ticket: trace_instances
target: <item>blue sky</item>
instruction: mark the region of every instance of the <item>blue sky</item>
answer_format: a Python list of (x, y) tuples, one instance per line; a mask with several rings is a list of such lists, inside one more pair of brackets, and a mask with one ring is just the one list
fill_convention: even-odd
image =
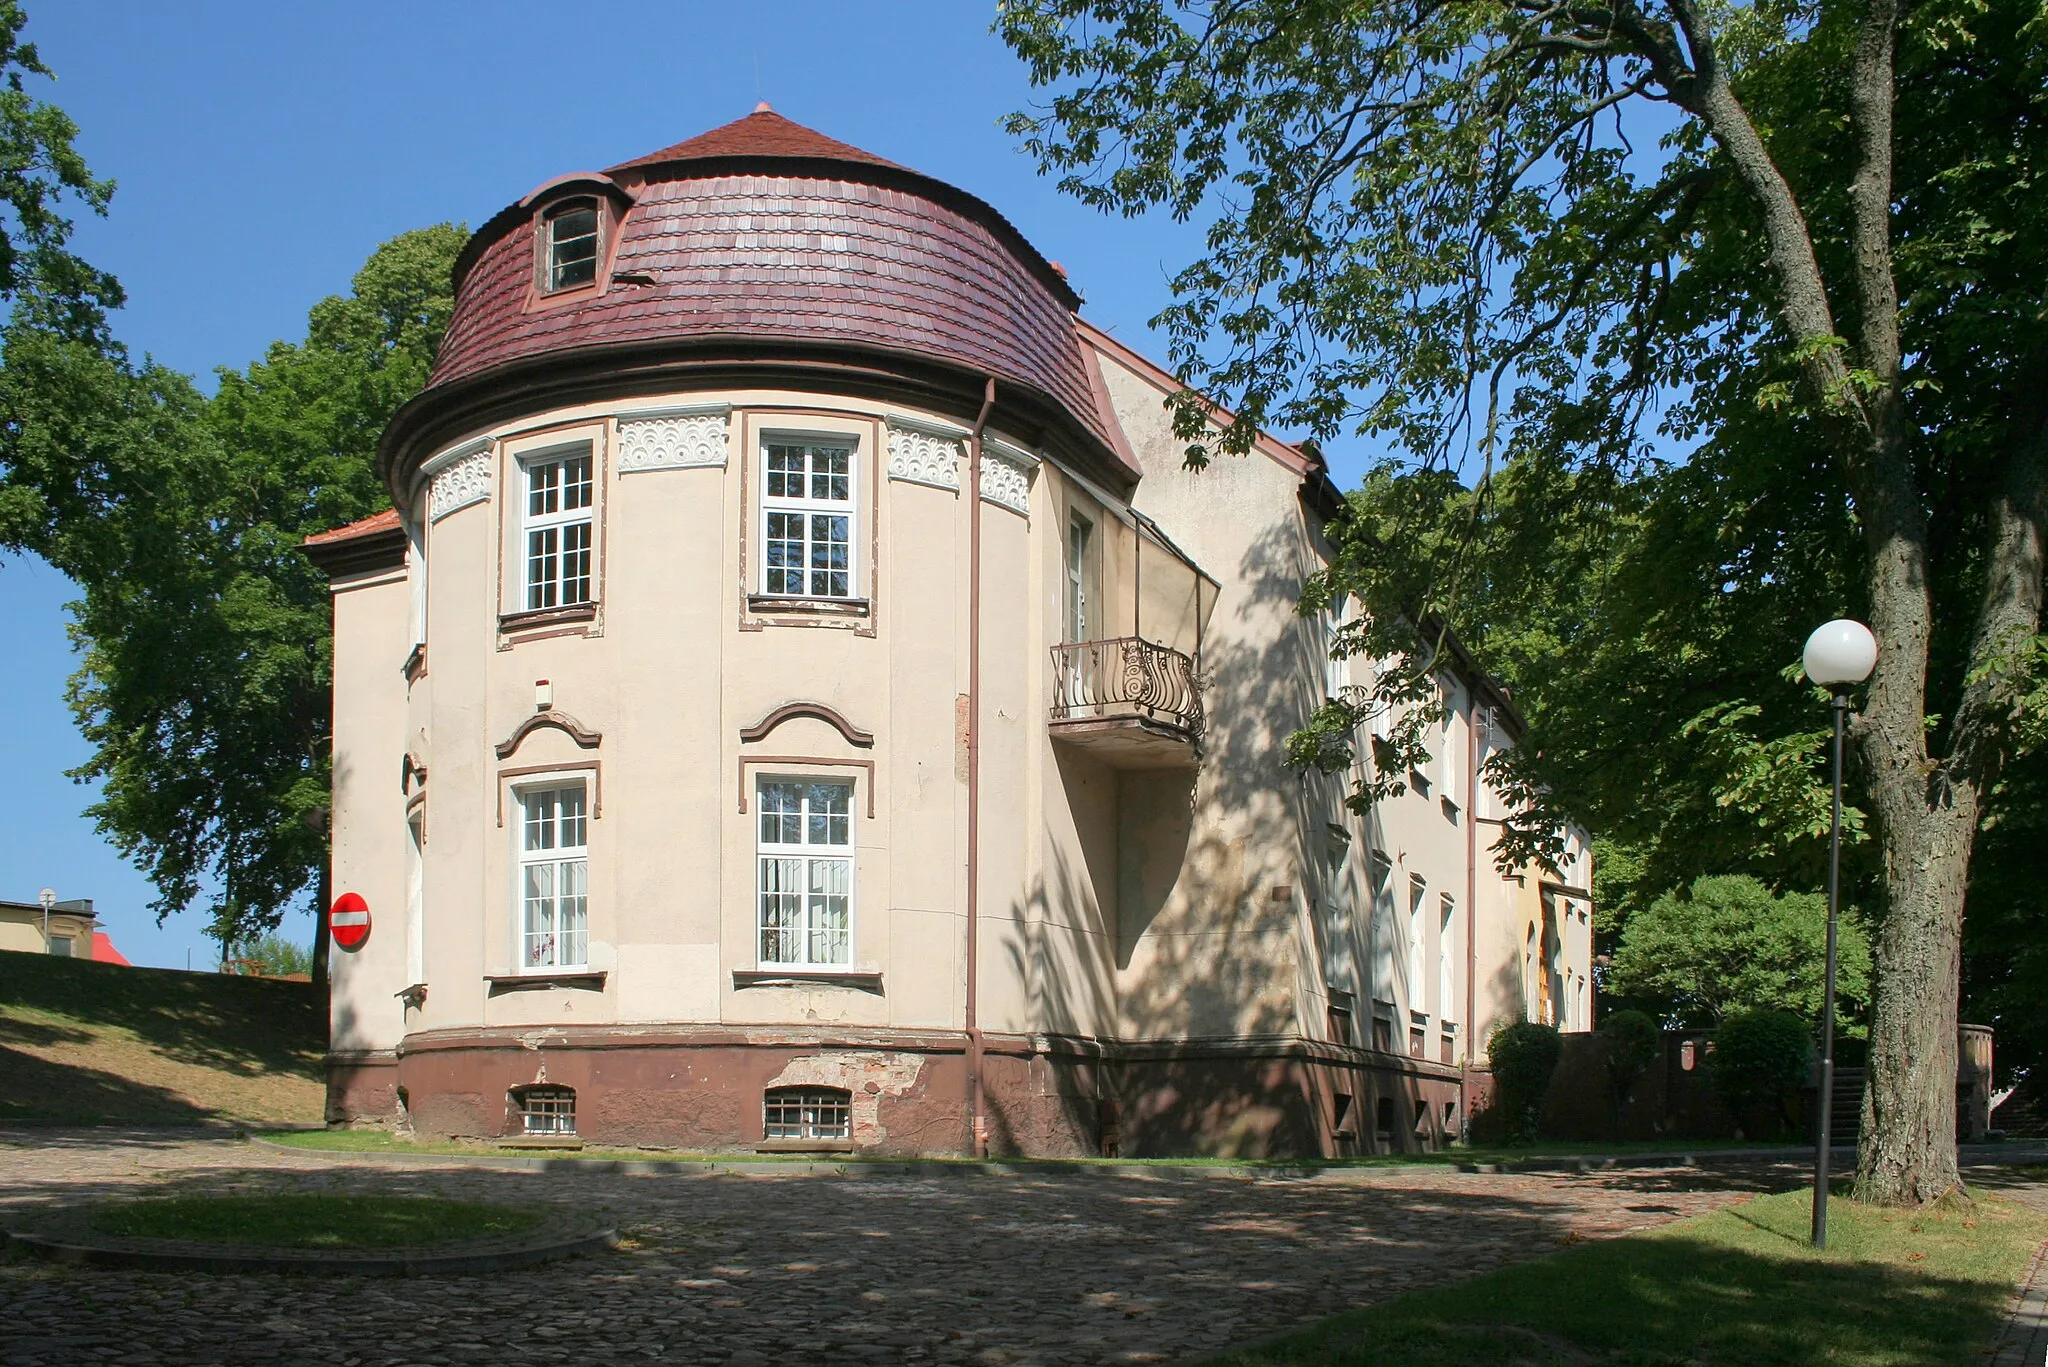
[[(1031, 101), (1021, 65), (987, 31), (994, 5), (972, 0), (818, 0), (482, 5), (364, 0), (345, 5), (108, 0), (30, 0), (27, 32), (59, 79), (32, 88), (70, 113), (93, 171), (120, 183), (109, 218), (80, 223), (78, 250), (122, 279), (131, 300), (116, 326), (130, 347), (197, 376), (250, 362), (275, 338), (300, 338), (309, 306), (338, 291), (380, 241), (439, 220), (477, 224), (546, 178), (643, 154), (746, 114), (760, 98), (797, 121), (980, 194), (1069, 272), (1095, 322), (1156, 357), (1165, 350), (1145, 325), (1169, 300), (1166, 277), (1198, 249), (1196, 232), (1162, 219), (1106, 219), (1059, 195), (997, 126), (1002, 115)], [(0, 898), (30, 900), (47, 884), (66, 897), (92, 897), (114, 939), (135, 962), (175, 967), (211, 961), (197, 913), (154, 924), (149, 883), (80, 815), (93, 793), (63, 776), (88, 756), (62, 698), (74, 661), (65, 632), (69, 584), (44, 564), (0, 557), (0, 630), (10, 647), (11, 706), (0, 714)], [(1340, 477), (1357, 472), (1356, 454), (1332, 448)], [(286, 931), (310, 941), (310, 917), (295, 917)]]

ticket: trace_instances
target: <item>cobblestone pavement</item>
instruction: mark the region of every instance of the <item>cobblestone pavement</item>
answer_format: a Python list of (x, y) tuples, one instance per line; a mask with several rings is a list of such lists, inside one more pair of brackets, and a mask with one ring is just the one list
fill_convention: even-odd
[(1352, 1170), (1308, 1180), (1258, 1179), (1181, 1168), (1138, 1177), (1092, 1173), (820, 1176), (658, 1175), (506, 1171), (419, 1161), (402, 1166), (247, 1145), (215, 1135), (0, 1132), (0, 1217), (98, 1195), (270, 1189), (411, 1192), (508, 1201), (544, 1201), (610, 1213), (629, 1237), (617, 1253), (486, 1276), (377, 1279), (73, 1270), (15, 1257), (0, 1262), (0, 1362), (9, 1367), (195, 1363), (480, 1364), (510, 1361), (653, 1362), (761, 1367), (782, 1362), (1041, 1365), (1167, 1362), (1425, 1285), (1440, 1284), (1585, 1238), (1612, 1236), (1729, 1204), (1758, 1189), (1797, 1185), (1797, 1173), (1630, 1172), (1584, 1176), (1463, 1174), (1439, 1169)]

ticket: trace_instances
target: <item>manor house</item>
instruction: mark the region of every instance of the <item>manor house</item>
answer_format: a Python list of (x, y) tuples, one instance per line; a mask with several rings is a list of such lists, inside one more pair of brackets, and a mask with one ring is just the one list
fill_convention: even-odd
[(1439, 662), (1448, 719), (1401, 795), (1353, 815), (1340, 778), (1289, 771), (1283, 745), (1332, 690), (1371, 683), (1370, 661), (1330, 662), (1327, 623), (1295, 610), (1339, 497), (1319, 459), (1274, 438), (1190, 472), (1164, 406), (1175, 380), (1080, 313), (1066, 275), (977, 197), (761, 109), (746, 118), (605, 171), (559, 175), (492, 217), (458, 259), (456, 307), (428, 386), (394, 416), (379, 453), (394, 509), (306, 543), (333, 581), (334, 633), (331, 1120), (401, 1122), (422, 1134), (754, 1152), (1318, 1155), (1439, 1145), (1462, 1132), (1479, 1091), (1470, 1070), (1492, 1024), (1525, 1016), (1590, 1025), (1590, 858), (1576, 837), (1562, 868), (1502, 875), (1491, 853), (1503, 809), (1481, 766), (1520, 731), (1512, 702), (1455, 650)]

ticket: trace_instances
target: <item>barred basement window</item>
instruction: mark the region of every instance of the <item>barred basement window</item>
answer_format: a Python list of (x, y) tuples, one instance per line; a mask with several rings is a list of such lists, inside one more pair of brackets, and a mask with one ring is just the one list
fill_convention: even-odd
[(565, 1087), (529, 1087), (513, 1091), (513, 1100), (523, 1116), (523, 1133), (529, 1135), (575, 1135), (575, 1090)]
[(764, 1133), (767, 1140), (844, 1140), (850, 1138), (850, 1092), (844, 1089), (828, 1088), (778, 1088), (768, 1090), (764, 1096)]

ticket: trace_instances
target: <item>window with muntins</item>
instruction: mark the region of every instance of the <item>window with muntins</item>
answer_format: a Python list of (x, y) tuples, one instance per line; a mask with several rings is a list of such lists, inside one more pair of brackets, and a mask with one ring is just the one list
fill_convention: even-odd
[(803, 1087), (770, 1089), (764, 1095), (764, 1136), (766, 1140), (850, 1139), (850, 1092), (840, 1088)]
[(1447, 1021), (1455, 1015), (1454, 970), (1452, 952), (1455, 936), (1456, 901), (1451, 894), (1445, 893), (1439, 897), (1439, 913), (1437, 1010), (1440, 1017)]
[(1462, 690), (1453, 685), (1446, 685), (1443, 694), (1444, 713), (1439, 740), (1439, 782), (1441, 799), (1462, 807), (1466, 796), (1462, 790), (1462, 768), (1457, 724), (1465, 705)]
[(1347, 594), (1340, 597), (1323, 616), (1325, 657), (1324, 664), (1326, 700), (1334, 701), (1341, 700), (1351, 685), (1351, 664), (1349, 656), (1339, 656), (1335, 652), (1341, 633), (1353, 620), (1352, 599)]
[(575, 1090), (566, 1087), (536, 1086), (520, 1089), (513, 1093), (513, 1100), (521, 1114), (523, 1132), (528, 1135), (575, 1135)]
[(1371, 994), (1375, 1000), (1391, 1002), (1396, 998), (1396, 892), (1392, 862), (1383, 852), (1374, 851), (1369, 862), (1369, 886), (1371, 898), (1371, 919), (1369, 937), (1369, 954), (1371, 962)]
[(1427, 981), (1425, 977), (1425, 953), (1427, 882), (1419, 875), (1410, 875), (1410, 910), (1408, 926), (1408, 973), (1409, 1005), (1412, 1012), (1420, 1014), (1427, 1011)]
[(1077, 513), (1070, 516), (1068, 540), (1066, 551), (1067, 564), (1065, 640), (1076, 643), (1091, 640), (1091, 558), (1093, 538), (1093, 524)]
[(759, 783), (758, 880), (758, 938), (760, 963), (769, 966), (850, 966), (853, 877), (851, 783), (764, 779)]
[(591, 448), (586, 444), (572, 451), (546, 454), (526, 463), (525, 554), (525, 608), (530, 612), (591, 602), (593, 463)]
[(591, 284), (596, 278), (599, 253), (599, 217), (595, 202), (577, 199), (548, 210), (544, 218), (546, 249), (546, 289), (551, 292)]
[(850, 444), (772, 439), (765, 443), (763, 462), (763, 593), (770, 595), (833, 599), (857, 598), (854, 536), (856, 503), (855, 450)]
[(406, 862), (407, 868), (407, 920), (406, 925), (407, 983), (417, 985), (425, 982), (424, 952), (424, 812), (412, 814), (407, 822)]
[(522, 964), (529, 970), (587, 966), (587, 820), (583, 785), (521, 791), (520, 883)]

